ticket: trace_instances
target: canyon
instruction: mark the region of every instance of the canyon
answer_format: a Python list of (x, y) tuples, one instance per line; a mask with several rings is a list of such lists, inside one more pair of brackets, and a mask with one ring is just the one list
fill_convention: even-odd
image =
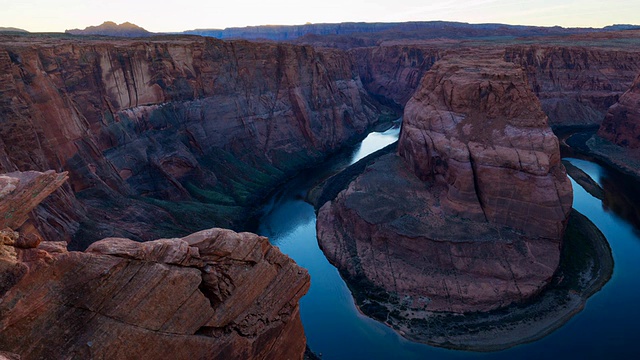
[[(503, 58), (525, 68), (530, 87), (539, 99), (552, 127), (599, 125), (599, 118), (631, 84), (640, 69), (639, 46), (629, 43), (606, 49), (607, 39), (595, 33), (592, 47), (569, 46), (572, 37), (565, 38), (556, 46), (498, 44), (476, 40), (389, 41), (378, 46), (342, 50), (275, 43), (226, 42), (208, 38), (177, 36), (148, 40), (71, 38), (56, 39), (36, 36), (5, 36), (0, 54), (1, 76), (0, 86), (3, 121), (0, 127), (0, 171), (55, 170), (69, 172), (70, 181), (34, 210), (32, 230), (47, 238), (69, 241), (74, 249), (84, 249), (92, 242), (112, 235), (139, 240), (185, 235), (194, 231), (215, 226), (242, 230), (255, 207), (274, 187), (297, 171), (319, 161), (345, 145), (362, 138), (373, 125), (399, 116), (425, 74), (441, 57), (473, 50), (502, 54)], [(638, 31), (612, 32), (625, 40)]]
[[(373, 128), (403, 115), (400, 143), (369, 159), (341, 192), (323, 198), (318, 215), (318, 238), (328, 259), (340, 269), (362, 311), (423, 342), (425, 326), (407, 326), (412, 320), (438, 313), (490, 312), (532, 300), (558, 282), (566, 226), (598, 232), (571, 211), (572, 192), (552, 129), (601, 126), (597, 141), (611, 141), (634, 152), (640, 55), (637, 30), (601, 32), (520, 27), (477, 27), (435, 22), (429, 35), (414, 38), (417, 24), (360, 35), (361, 26), (344, 25), (345, 34), (314, 35), (310, 34), (278, 35), (291, 42), (223, 40), (183, 35), (160, 35), (143, 39), (100, 38), (63, 35), (0, 35), (0, 174), (0, 211), (11, 215), (0, 222), (3, 239), (0, 261), (0, 349), (35, 359), (53, 350), (82, 357), (155, 356), (241, 358), (300, 358), (306, 345), (298, 303), (309, 287), (309, 275), (263, 237), (244, 232), (264, 199), (288, 178), (363, 138)], [(572, 292), (575, 312), (594, 291)], [(512, 39), (515, 35), (529, 32), (533, 37)], [(489, 35), (501, 37), (497, 41), (482, 39)]]
[(0, 53), (0, 109), (4, 116), (0, 129), (0, 171), (52, 170), (69, 171), (69, 183), (38, 208), (33, 219), (43, 237), (68, 241), (77, 249), (85, 248), (92, 242), (108, 236), (121, 236), (139, 240), (176, 236), (214, 226), (239, 228), (257, 202), (275, 186), (297, 170), (322, 159), (345, 144), (358, 138), (384, 115), (379, 106), (362, 88), (353, 61), (341, 52), (280, 44), (256, 44), (190, 37), (142, 42), (127, 40), (89, 40), (9, 37), (4, 39)]

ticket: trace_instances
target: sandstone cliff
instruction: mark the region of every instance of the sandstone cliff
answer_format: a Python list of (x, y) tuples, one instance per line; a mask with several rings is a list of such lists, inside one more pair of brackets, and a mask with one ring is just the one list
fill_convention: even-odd
[[(629, 86), (640, 71), (640, 51), (633, 49), (602, 48), (598, 46), (589, 47), (567, 46), (518, 45), (506, 47), (505, 60), (518, 64), (525, 68), (531, 88), (539, 98), (552, 126), (573, 125), (599, 125), (608, 109)], [(579, 42), (597, 42), (586, 38)]]
[(552, 134), (538, 100), (528, 87), (525, 73), (516, 65), (473, 53), (461, 58), (454, 56), (439, 61), (423, 78), (420, 88), (406, 106), (398, 154), (384, 155), (372, 164), (332, 201), (327, 203), (319, 210), (317, 227), (319, 241), (326, 255), (340, 270), (355, 290), (356, 296), (366, 313), (395, 313), (404, 318), (426, 318), (430, 312), (462, 312), (485, 311), (527, 299), (539, 293), (549, 282), (558, 266), (562, 237), (572, 204), (571, 184), (561, 163), (557, 138)]
[(620, 98), (618, 102), (610, 107), (597, 133), (587, 132), (570, 137), (567, 142), (571, 148), (579, 152), (595, 158), (624, 174), (629, 175), (637, 181), (640, 180), (640, 75), (628, 90)]
[(436, 45), (431, 46), (409, 45), (381, 45), (383, 46), (354, 49), (350, 51), (358, 66), (360, 76), (365, 89), (382, 101), (386, 101), (401, 111), (420, 83), (423, 76), (443, 54), (446, 50)]
[(82, 240), (80, 247), (105, 236), (120, 236), (147, 240), (163, 236), (175, 236), (211, 226), (235, 226), (248, 215), (248, 209), (293, 171), (320, 159), (361, 134), (377, 120), (378, 110), (362, 88), (355, 66), (346, 54), (331, 50), (317, 51), (309, 47), (224, 41), (191, 37), (166, 37), (142, 42), (130, 40), (106, 40), (102, 41), (54, 39), (35, 37), (4, 38), (0, 52), (0, 111), (4, 114), (0, 122), (0, 171), (62, 169), (69, 172), (70, 184), (42, 206), (38, 229), (52, 238)]
[(610, 107), (606, 115), (598, 132), (599, 136), (620, 146), (635, 149), (640, 148), (640, 74), (635, 80), (630, 89), (622, 95), (617, 103)]
[[(209, 358), (240, 359), (301, 359), (305, 349), (305, 336), (299, 316), (298, 301), (309, 289), (308, 273), (270, 244), (265, 237), (221, 229), (206, 230), (178, 239), (163, 239), (142, 243), (120, 238), (107, 238), (95, 243), (85, 252), (68, 252), (64, 242), (44, 242), (6, 228), (0, 231), (0, 349), (19, 355), (23, 359), (107, 358), (112, 359), (170, 358), (175, 359)], [(16, 215), (6, 225), (17, 228), (28, 211), (40, 200), (62, 183), (66, 174), (28, 172), (7, 174), (0, 177), (0, 206)]]

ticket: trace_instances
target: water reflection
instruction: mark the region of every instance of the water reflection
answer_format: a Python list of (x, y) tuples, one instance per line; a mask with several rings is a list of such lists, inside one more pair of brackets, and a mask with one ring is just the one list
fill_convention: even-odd
[(602, 203), (603, 209), (608, 212), (612, 212), (617, 216), (634, 226), (638, 236), (640, 233), (640, 192), (637, 190), (638, 182), (629, 176), (604, 168), (596, 163), (585, 160), (572, 158), (565, 159), (579, 167), (589, 174), (602, 188), (604, 192), (604, 200)]

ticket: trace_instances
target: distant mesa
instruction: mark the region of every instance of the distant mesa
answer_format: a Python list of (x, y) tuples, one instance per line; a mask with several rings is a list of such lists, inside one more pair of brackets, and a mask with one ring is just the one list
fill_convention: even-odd
[(12, 27), (0, 27), (0, 32), (12, 32), (25, 33), (29, 33), (26, 30)]
[(75, 35), (100, 35), (105, 36), (128, 37), (146, 37), (154, 35), (153, 33), (148, 31), (143, 28), (131, 23), (127, 22), (118, 25), (115, 22), (107, 21), (98, 26), (89, 26), (83, 30), (77, 29), (66, 30), (65, 33)]

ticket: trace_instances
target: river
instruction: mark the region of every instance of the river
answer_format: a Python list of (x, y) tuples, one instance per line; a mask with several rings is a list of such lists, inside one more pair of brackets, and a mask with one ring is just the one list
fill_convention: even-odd
[[(261, 213), (257, 233), (270, 238), (271, 242), (309, 271), (311, 278), (310, 290), (300, 303), (301, 315), (309, 347), (324, 359), (450, 359), (471, 358), (504, 359), (545, 359), (562, 358), (573, 359), (640, 358), (640, 284), (636, 278), (640, 273), (640, 232), (632, 225), (634, 216), (619, 216), (573, 181), (574, 193), (574, 208), (588, 217), (606, 236), (611, 246), (615, 262), (614, 276), (604, 288), (589, 299), (585, 309), (556, 331), (540, 340), (498, 352), (477, 353), (444, 349), (408, 341), (386, 326), (359, 313), (349, 290), (335, 267), (330, 264), (318, 246), (315, 226), (316, 218), (313, 206), (303, 201), (308, 190), (320, 178), (338, 170), (397, 140), (400, 129), (396, 127), (381, 133), (371, 133), (360, 145), (338, 155), (325, 165), (301, 174), (286, 184), (268, 200)], [(616, 177), (594, 162), (575, 159), (567, 159), (588, 174), (602, 186)], [(618, 191), (637, 191), (616, 183)]]

